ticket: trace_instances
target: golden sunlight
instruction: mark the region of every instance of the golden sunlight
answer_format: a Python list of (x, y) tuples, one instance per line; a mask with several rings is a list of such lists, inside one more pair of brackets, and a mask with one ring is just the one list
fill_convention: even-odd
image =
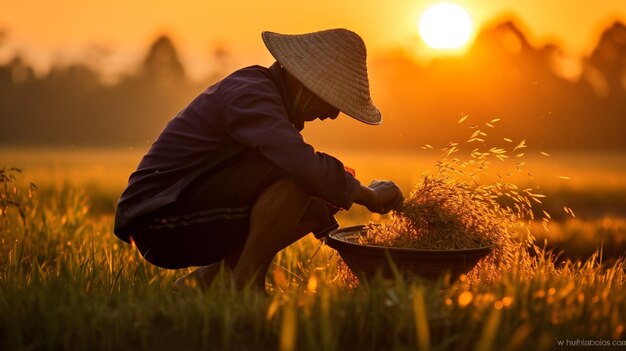
[(438, 3), (429, 7), (422, 15), (419, 22), (419, 33), (426, 44), (433, 49), (458, 49), (468, 42), (472, 33), (472, 21), (467, 11), (459, 5), (451, 3)]

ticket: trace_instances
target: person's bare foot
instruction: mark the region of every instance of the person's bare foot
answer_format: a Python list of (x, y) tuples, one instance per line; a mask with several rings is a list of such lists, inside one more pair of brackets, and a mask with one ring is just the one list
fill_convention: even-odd
[(205, 266), (200, 267), (184, 276), (176, 280), (174, 284), (174, 289), (178, 291), (186, 289), (193, 288), (207, 289), (222, 270), (226, 270), (227, 268), (222, 262), (218, 262), (213, 264)]

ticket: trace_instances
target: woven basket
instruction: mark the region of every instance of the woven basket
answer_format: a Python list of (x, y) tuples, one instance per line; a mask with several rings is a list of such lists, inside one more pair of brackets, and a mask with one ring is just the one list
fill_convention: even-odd
[(333, 249), (337, 250), (350, 269), (360, 278), (371, 278), (378, 274), (388, 278), (393, 278), (398, 274), (406, 278), (419, 277), (429, 280), (435, 280), (448, 273), (455, 279), (472, 269), (480, 260), (492, 252), (493, 247), (483, 247), (453, 250), (433, 250), (379, 246), (359, 244), (357, 238), (366, 233), (367, 229), (364, 225), (358, 225), (335, 230), (327, 236), (326, 243)]

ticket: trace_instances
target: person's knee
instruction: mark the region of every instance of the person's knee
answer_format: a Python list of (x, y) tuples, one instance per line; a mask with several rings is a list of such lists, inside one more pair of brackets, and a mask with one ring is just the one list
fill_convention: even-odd
[(275, 220), (277, 217), (283, 219), (296, 217), (299, 219), (302, 215), (312, 197), (298, 185), (287, 179), (282, 179), (269, 186), (260, 196), (255, 203), (252, 210), (251, 217), (252, 222), (256, 222), (260, 219), (270, 220), (269, 219)]

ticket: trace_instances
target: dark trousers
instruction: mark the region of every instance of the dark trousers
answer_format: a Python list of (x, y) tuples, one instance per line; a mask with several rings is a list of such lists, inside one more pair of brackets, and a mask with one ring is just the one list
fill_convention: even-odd
[[(259, 196), (273, 183), (286, 178), (282, 171), (256, 151), (249, 151), (222, 169), (200, 176), (185, 189), (176, 202), (153, 212), (136, 221), (133, 225), (135, 234), (131, 237), (144, 258), (151, 263), (164, 268), (175, 269), (197, 266), (202, 266), (217, 262), (241, 250), (246, 241), (250, 228), (250, 212)], [(317, 223), (314, 233), (319, 239), (338, 227), (334, 215), (338, 210), (319, 198), (312, 196), (302, 220), (311, 220)]]

